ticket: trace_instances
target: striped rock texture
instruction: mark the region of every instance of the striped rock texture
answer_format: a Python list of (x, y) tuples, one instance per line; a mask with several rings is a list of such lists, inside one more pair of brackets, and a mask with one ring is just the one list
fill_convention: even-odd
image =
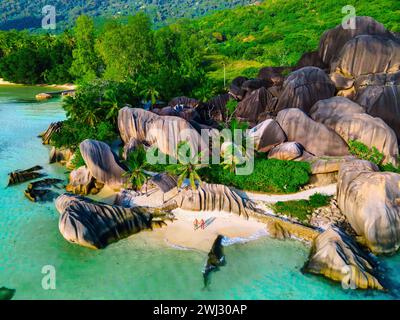
[(376, 260), (371, 256), (366, 254), (355, 242), (352, 238), (343, 231), (336, 227), (331, 227), (315, 239), (310, 258), (304, 267), (304, 271), (315, 274), (324, 276), (332, 280), (341, 282), (345, 288), (375, 289), (382, 290), (383, 286), (377, 278), (376, 273)]
[(333, 130), (347, 142), (354, 140), (360, 141), (369, 147), (376, 147), (384, 156), (384, 163), (391, 163), (397, 167), (399, 153), (397, 137), (395, 133), (382, 119), (373, 117), (367, 114), (362, 107), (348, 99), (343, 97), (334, 97), (329, 99), (318, 101), (312, 108), (310, 112), (311, 119), (323, 124)]
[(122, 188), (128, 182), (128, 178), (125, 175), (126, 171), (120, 163), (117, 157), (106, 143), (94, 140), (87, 139), (80, 144), (80, 151), (88, 169), (93, 177), (99, 182), (109, 186), (110, 187), (117, 190)]
[(339, 207), (348, 220), (350, 224), (357, 234), (362, 237), (366, 244), (372, 252), (379, 254), (390, 254), (396, 252), (400, 246), (400, 175), (395, 173), (385, 172), (379, 172), (377, 166), (367, 161), (358, 160), (343, 163), (340, 169), (337, 190), (337, 199)]

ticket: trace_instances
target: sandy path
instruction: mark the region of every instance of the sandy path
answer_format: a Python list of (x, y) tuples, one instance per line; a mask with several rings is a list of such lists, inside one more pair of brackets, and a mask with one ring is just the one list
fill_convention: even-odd
[(248, 198), (254, 201), (260, 201), (269, 203), (273, 204), (279, 201), (286, 201), (307, 199), (314, 194), (319, 193), (329, 195), (331, 196), (336, 194), (336, 184), (331, 184), (331, 185), (320, 187), (313, 188), (308, 190), (292, 194), (275, 195), (267, 194), (260, 194), (248, 192), (244, 193)]

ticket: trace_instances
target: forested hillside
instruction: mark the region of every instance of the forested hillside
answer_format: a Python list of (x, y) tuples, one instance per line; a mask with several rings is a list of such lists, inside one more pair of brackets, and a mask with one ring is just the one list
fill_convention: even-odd
[(212, 11), (224, 9), (256, 2), (255, 0), (100, 0), (34, 0), (7, 0), (0, 2), (0, 29), (7, 30), (12, 29), (39, 28), (41, 24), (42, 14), (42, 8), (47, 5), (51, 5), (56, 6), (59, 29), (64, 29), (72, 25), (79, 15), (84, 14), (94, 17), (127, 16), (142, 11), (148, 14), (157, 25), (161, 25), (168, 21), (172, 21), (182, 17), (191, 18), (204, 15)]

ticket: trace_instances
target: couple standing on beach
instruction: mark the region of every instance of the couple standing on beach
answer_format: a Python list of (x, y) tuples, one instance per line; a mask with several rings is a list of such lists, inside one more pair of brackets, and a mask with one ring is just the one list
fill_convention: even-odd
[(206, 226), (204, 219), (202, 219), (199, 221), (198, 221), (197, 217), (194, 221), (194, 230), (198, 230), (196, 229), (200, 228), (204, 230)]

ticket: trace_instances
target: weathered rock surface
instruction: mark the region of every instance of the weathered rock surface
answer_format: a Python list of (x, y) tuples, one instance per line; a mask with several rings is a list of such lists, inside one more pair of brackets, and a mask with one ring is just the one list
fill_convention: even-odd
[(191, 148), (193, 154), (203, 150), (208, 150), (208, 145), (194, 128), (185, 120), (181, 118), (166, 116), (162, 117), (142, 109), (124, 107), (119, 113), (118, 122), (121, 138), (126, 145), (133, 139), (140, 142), (144, 142), (151, 146), (156, 146), (162, 153), (177, 157), (176, 156), (177, 147), (181, 141), (187, 141)]
[(325, 70), (328, 66), (328, 65), (324, 63), (319, 55), (319, 51), (311, 51), (313, 52), (308, 52), (304, 53), (298, 62), (295, 67), (295, 69), (300, 69), (304, 67), (313, 66)]
[(17, 170), (9, 174), (9, 181), (8, 186), (9, 186), (21, 183), (39, 178), (45, 175), (41, 172), (40, 171), (44, 169), (40, 166), (34, 166), (34, 167), (24, 170)]
[(43, 132), (38, 136), (42, 138), (42, 142), (45, 146), (46, 145), (50, 144), (50, 141), (53, 134), (60, 131), (62, 127), (62, 122), (53, 122), (55, 123), (51, 123), (49, 127)]
[(258, 116), (264, 111), (267, 105), (268, 93), (266, 88), (263, 87), (250, 93), (238, 104), (235, 115), (239, 120), (243, 121), (247, 121), (253, 124), (257, 123)]
[(375, 117), (378, 117), (384, 120), (395, 132), (398, 140), (400, 137), (400, 80), (395, 78), (400, 78), (400, 72), (397, 72), (380, 83), (376, 82), (369, 82), (367, 78), (365, 81), (359, 81), (355, 101), (363, 107), (367, 113)]
[(86, 198), (69, 194), (64, 194), (57, 198), (56, 203), (56, 207), (60, 214), (59, 225), (60, 232), (67, 241), (92, 249), (101, 249), (112, 243), (144, 230), (151, 229), (153, 217), (157, 214), (162, 214), (160, 210), (140, 207), (126, 208), (98, 203)]
[(286, 141), (286, 136), (279, 124), (275, 120), (269, 119), (260, 123), (249, 131), (248, 136), (253, 139), (254, 143), (255, 149), (260, 152), (268, 152), (272, 148)]
[(392, 39), (385, 37), (365, 35), (360, 35), (347, 42), (340, 53), (338, 59), (333, 62), (331, 66), (331, 78), (338, 89), (350, 89), (354, 84), (355, 79), (362, 75), (378, 73), (391, 73), (399, 71), (400, 67), (400, 43)]
[(337, 227), (331, 227), (319, 236), (315, 240), (310, 259), (306, 264), (303, 270), (314, 274), (323, 275), (328, 278), (342, 283), (346, 288), (373, 289), (383, 290), (383, 287), (375, 274), (377, 266), (374, 259), (361, 250), (351, 237)]
[(49, 162), (50, 164), (55, 163), (66, 164), (70, 161), (74, 154), (71, 149), (67, 148), (60, 148), (52, 147), (49, 157)]
[(267, 86), (269, 87), (274, 86), (282, 86), (284, 79), (283, 73), (292, 71), (292, 67), (263, 67), (265, 68), (261, 68), (258, 74), (258, 78), (263, 80), (267, 82)]
[(171, 108), (178, 106), (184, 106), (194, 108), (199, 107), (197, 106), (201, 103), (196, 99), (190, 98), (183, 96), (181, 97), (177, 97), (173, 99), (169, 102), (168, 106), (173, 107)]
[(288, 141), (299, 142), (308, 151), (317, 156), (321, 156), (325, 155), (332, 156), (339, 156), (348, 155), (348, 147), (345, 141), (335, 132), (324, 125), (313, 120), (300, 110), (301, 109), (292, 108), (280, 111), (276, 119), (276, 120), (286, 134)]
[(303, 155), (304, 147), (300, 144), (296, 142), (285, 142), (271, 149), (268, 154), (268, 158), (273, 159), (284, 160), (291, 161), (289, 160), (294, 160), (302, 156)]
[(80, 144), (80, 151), (88, 169), (92, 176), (99, 182), (105, 184), (114, 189), (121, 189), (128, 182), (128, 178), (125, 175), (126, 171), (120, 163), (117, 157), (106, 143), (87, 139)]
[(370, 248), (372, 252), (380, 254), (390, 254), (396, 252), (400, 246), (400, 175), (395, 173), (385, 172), (379, 172), (377, 166), (367, 161), (357, 160), (343, 163), (339, 172), (339, 180), (337, 188), (337, 196), (339, 208), (345, 215), (355, 232), (364, 239), (366, 245)]
[(382, 119), (373, 117), (365, 113), (362, 107), (348, 99), (343, 97), (334, 97), (329, 99), (319, 101), (311, 108), (310, 115), (312, 119), (332, 129), (346, 141), (355, 140), (359, 141), (371, 148), (376, 147), (384, 156), (384, 163), (391, 163), (397, 167), (399, 153), (397, 137), (394, 132)]
[(298, 108), (308, 113), (310, 108), (318, 101), (332, 97), (335, 93), (335, 86), (323, 70), (315, 67), (305, 67), (290, 74), (283, 84), (283, 90), (277, 103), (276, 108), (276, 113), (287, 108)]
[(27, 188), (24, 192), (25, 196), (32, 202), (45, 202), (52, 201), (60, 195), (60, 190), (64, 187), (63, 180), (50, 178), (36, 181), (29, 184)]
[(66, 187), (66, 191), (72, 193), (79, 195), (84, 195), (97, 194), (101, 190), (104, 185), (100, 183), (96, 182), (96, 179), (92, 175), (90, 171), (86, 166), (83, 166), (74, 170), (70, 173), (69, 179), (69, 183)]
[(384, 36), (391, 37), (391, 35), (382, 24), (370, 17), (360, 16), (355, 18), (356, 25), (356, 29), (344, 29), (341, 23), (334, 28), (326, 31), (322, 36), (320, 41), (319, 50), (319, 55), (325, 64), (329, 65), (339, 56), (342, 49), (345, 44), (350, 40), (357, 36), (362, 35), (379, 35)]
[(249, 79), (241, 76), (236, 78), (232, 81), (229, 91), (229, 94), (237, 100), (243, 100), (246, 94), (246, 89), (245, 91), (242, 87), (243, 83), (247, 81)]
[(187, 189), (182, 190), (174, 200), (181, 209), (193, 211), (223, 211), (238, 214), (239, 216), (243, 215), (247, 219), (250, 211), (255, 211), (255, 204), (251, 201), (244, 198), (235, 191), (224, 185), (208, 184), (203, 183), (197, 190)]

